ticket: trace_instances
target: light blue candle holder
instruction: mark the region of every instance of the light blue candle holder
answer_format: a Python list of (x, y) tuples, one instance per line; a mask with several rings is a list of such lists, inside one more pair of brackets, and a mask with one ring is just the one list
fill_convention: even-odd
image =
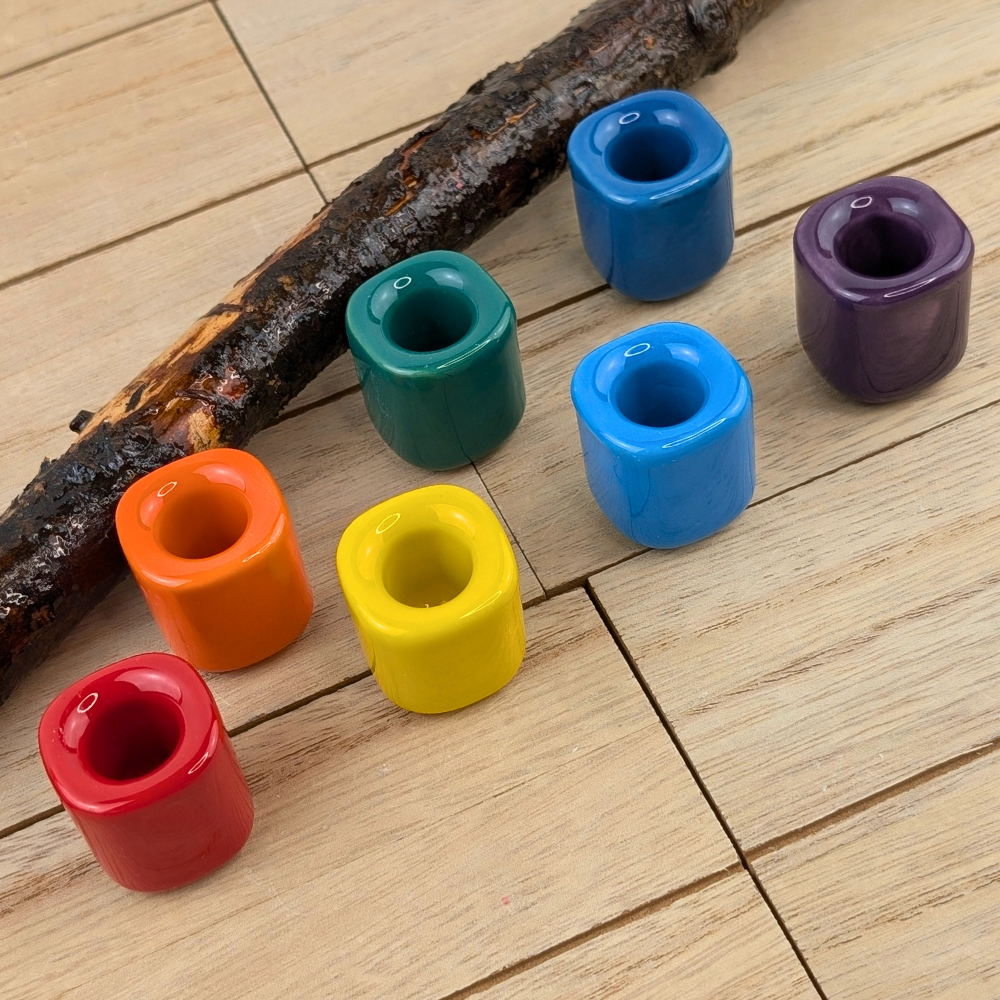
[(577, 414), (587, 480), (598, 505), (618, 530), (641, 545), (670, 549), (695, 542), (721, 529), (741, 513), (750, 501), (755, 483), (752, 390), (739, 363), (716, 339), (700, 328), (681, 323), (657, 323), (620, 337), (584, 356), (574, 374), (570, 390)]

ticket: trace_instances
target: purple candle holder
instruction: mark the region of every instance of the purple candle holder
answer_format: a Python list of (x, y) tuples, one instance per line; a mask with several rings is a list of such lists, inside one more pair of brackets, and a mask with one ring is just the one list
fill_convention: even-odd
[(863, 402), (880, 402), (902, 397), (938, 380), (954, 369), (964, 354), (967, 341), (974, 242), (967, 227), (935, 190), (916, 180), (899, 177), (883, 177), (846, 187), (811, 206), (797, 223), (794, 238), (798, 334), (808, 356), (822, 376), (838, 390)]

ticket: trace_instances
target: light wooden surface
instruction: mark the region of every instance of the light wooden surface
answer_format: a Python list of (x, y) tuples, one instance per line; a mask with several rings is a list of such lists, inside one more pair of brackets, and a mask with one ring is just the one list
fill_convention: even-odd
[[(574, 412), (568, 404), (570, 379), (578, 361), (588, 351), (619, 334), (651, 322), (676, 319), (705, 326), (737, 356), (749, 375), (755, 394), (758, 471), (757, 500), (775, 494), (974, 407), (995, 377), (982, 358), (969, 362), (997, 326), (989, 311), (998, 300), (989, 294), (990, 277), (976, 283), (987, 292), (977, 296), (970, 357), (956, 379), (902, 404), (876, 409), (856, 404), (831, 390), (818, 378), (800, 349), (795, 326), (791, 239), (798, 212), (738, 237), (731, 264), (703, 288), (676, 301), (653, 304), (630, 302), (609, 289), (520, 326), (520, 338), (527, 363), (528, 407), (515, 436), (478, 466), (544, 585), (550, 589), (581, 578), (637, 550), (636, 544), (608, 529), (586, 485)], [(904, 171), (936, 185), (973, 226), (978, 248), (977, 267), (997, 274), (991, 253), (999, 244), (995, 187), (982, 181), (994, 168), (1000, 143), (995, 132)], [(573, 242), (572, 258), (581, 257), (570, 188), (563, 180), (543, 195), (549, 216), (529, 233), (531, 212), (506, 222), (491, 235), (489, 253), (476, 256), (521, 270), (522, 249), (535, 245), (538, 231), (564, 231)], [(846, 142), (840, 151), (838, 184), (882, 170), (882, 148), (876, 136), (855, 146)], [(515, 239), (505, 246), (496, 241), (505, 226), (509, 232), (519, 225)], [(852, 79), (858, 66), (852, 61), (838, 68), (845, 80)], [(927, 53), (935, 50), (940, 39), (926, 38)], [(1000, 124), (1000, 101), (989, 124)], [(547, 271), (535, 260), (535, 281)], [(734, 143), (734, 159), (739, 163), (741, 145)], [(789, 142), (797, 126), (786, 126)]]
[(5, 0), (3, 8), (3, 22), (0, 28), (0, 75), (4, 75), (144, 23), (190, 5), (191, 0), (73, 0), (72, 4), (61, 0)]
[(674, 1000), (816, 1000), (815, 991), (748, 876), (740, 872), (641, 915), (483, 991), (483, 1000), (661, 1000), (666, 996)]
[[(393, 707), (369, 678), (238, 736), (234, 744), (251, 781), (256, 811), (254, 834), (241, 854), (218, 873), (184, 890), (161, 896), (128, 893), (106, 880), (63, 813), (8, 838), (6, 855), (9, 889), (0, 975), (10, 998), (36, 998), (41, 988), (80, 997), (118, 995), (140, 979), (146, 996), (186, 996), (194, 983), (202, 995), (223, 998), (275, 997), (316, 995), (320, 981), (341, 996), (442, 995), (736, 863), (732, 848), (586, 596), (579, 590), (528, 611), (529, 649), (520, 672), (501, 693), (460, 713), (422, 717)], [(41, 924), (61, 946), (45, 963), (28, 962)], [(181, 961), (174, 945), (180, 935), (195, 939)]]
[[(368, 418), (359, 393), (277, 424), (254, 439), (249, 449), (269, 467), (287, 499), (315, 595), (316, 609), (304, 634), (295, 644), (258, 665), (237, 672), (206, 675), (229, 729), (239, 728), (368, 671), (335, 572), (334, 556), (338, 539), (352, 519), (383, 499), (439, 480), (432, 474), (408, 465), (383, 446)], [(85, 620), (56, 653), (21, 685), (0, 712), (10, 716), (0, 748), (0, 830), (6, 829), (57, 803), (38, 760), (34, 729), (45, 706), (72, 679), (137, 650), (167, 648), (131, 578)], [(542, 590), (516, 543), (522, 599), (529, 604), (542, 596)], [(472, 467), (452, 472), (448, 481), (475, 491), (496, 508)]]
[(0, 283), (113, 241), (300, 168), (299, 161), (211, 6), (201, 6), (0, 80), (0, 102), (5, 143), (0, 155), (4, 194), (0, 207)]
[(993, 406), (755, 507), (721, 535), (678, 552), (653, 552), (594, 577), (595, 591), (738, 838), (748, 848), (807, 824), (930, 767), (1000, 737), (1000, 638), (993, 624), (1000, 589), (995, 556), (1000, 539), (996, 508), (998, 474), (983, 469), (982, 443), (1000, 432), (1000, 408)]
[(226, 202), (109, 249), (79, 259), (0, 291), (0, 342), (17, 364), (0, 367), (0, 502), (5, 506), (37, 471), (42, 456), (56, 456), (76, 438), (68, 424), (81, 408), (95, 411), (137, 373), (137, 363), (156, 357), (192, 319), (210, 309), (231, 287), (233, 276), (247, 273), (276, 246), (299, 229), (322, 204), (313, 184), (302, 174)]
[[(119, 890), (100, 873), (42, 775), (33, 739), (38, 716), (60, 687), (107, 661), (163, 644), (132, 582), (124, 582), (0, 710), (0, 990), (11, 997), (512, 997), (845, 998), (1000, 999), (995, 750), (1000, 743), (994, 551), (1000, 388), (1000, 0), (787, 0), (726, 68), (693, 89), (733, 138), (739, 239), (730, 265), (704, 289), (669, 304), (633, 304), (604, 288), (581, 250), (569, 183), (564, 177), (471, 249), (515, 299), (529, 407), (512, 439), (476, 467), (438, 478), (405, 465), (382, 445), (367, 419), (349, 358), (338, 359), (252, 445), (285, 490), (317, 596), (317, 611), (303, 639), (263, 665), (209, 679), (254, 790), (258, 825), (244, 852), (217, 874), (180, 892), (147, 898)], [(10, 1), (0, 25), (0, 494), (7, 501), (42, 461), (72, 440), (67, 424), (80, 408), (94, 409), (319, 207), (502, 59), (516, 58), (563, 26), (582, 4), (475, 1), (82, 0), (72, 3)], [(977, 245), (970, 347), (961, 366), (938, 386), (899, 404), (865, 408), (842, 399), (816, 377), (796, 342), (791, 280), (790, 234), (804, 204), (838, 186), (892, 168), (934, 184), (971, 226)], [(530, 635), (528, 660), (512, 685), (484, 703), (446, 718), (407, 716), (386, 701), (366, 671), (334, 574), (334, 547), (348, 520), (386, 496), (443, 478), (479, 492), (505, 520), (516, 546)], [(758, 478), (754, 506), (719, 536), (677, 553), (643, 553), (608, 526), (587, 492), (567, 384), (579, 357), (609, 337), (660, 318), (697, 322), (721, 338), (745, 365), (755, 390)]]
[(830, 996), (872, 1000), (992, 1000), (1000, 994), (1000, 837), (996, 816), (1000, 805), (1000, 761), (996, 753), (908, 790), (756, 860), (755, 867)]
[(326, 0), (221, 0), (220, 7), (309, 164), (433, 116), (499, 63), (516, 60), (563, 28), (584, 4), (579, 0), (546, 0), (545, 4), (501, 3), (481, 0), (381, 0), (377, 3), (353, 2), (330, 3)]

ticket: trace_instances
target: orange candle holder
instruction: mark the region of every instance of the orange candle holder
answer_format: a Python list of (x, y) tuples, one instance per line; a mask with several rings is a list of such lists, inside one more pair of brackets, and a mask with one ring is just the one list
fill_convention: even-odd
[(313, 598), (288, 509), (278, 485), (263, 464), (249, 453), (230, 449), (213, 449), (182, 458), (138, 480), (124, 493), (116, 512), (116, 525), (122, 549), (156, 621), (172, 650), (201, 670), (222, 671), (248, 666), (275, 653), (300, 636), (312, 612)]

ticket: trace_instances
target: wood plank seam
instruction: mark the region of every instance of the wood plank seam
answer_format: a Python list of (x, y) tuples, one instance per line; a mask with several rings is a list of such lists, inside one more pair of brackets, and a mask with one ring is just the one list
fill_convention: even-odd
[(229, 203), (302, 175), (306, 172), (301, 169), (295, 169), (230, 194), (209, 204), (197, 207), (116, 238), (96, 245), (89, 248), (15, 276), (0, 283), (0, 292), (10, 287), (19, 285), (39, 276), (55, 271), (104, 251), (116, 248), (137, 239)]
[[(485, 480), (481, 474), (475, 462), (470, 463), (480, 480), (485, 491), (492, 501), (499, 515), (501, 521), (505, 529), (511, 538), (515, 537), (511, 528), (499, 505), (493, 496)], [(517, 542), (518, 545), (526, 562), (541, 586), (541, 581), (535, 569), (528, 558), (522, 546)], [(548, 599), (548, 594), (542, 585), (542, 596), (525, 605), (525, 607), (533, 606), (541, 603)]]
[(21, 73), (32, 70), (68, 56), (84, 51), (97, 45), (179, 15), (187, 13), (212, 1), (210, 0), (196, 0), (182, 7), (155, 16), (101, 36), (76, 45), (8, 71), (0, 73), (0, 82)]
[(360, 384), (354, 384), (331, 394), (312, 401), (295, 409), (293, 399), (288, 405), (269, 426), (274, 426), (288, 420), (324, 406), (336, 403), (337, 401), (361, 391)]
[[(288, 714), (321, 698), (337, 692), (370, 676), (370, 672), (364, 672), (343, 679), (333, 684), (309, 693), (301, 698), (288, 703), (227, 730), (228, 735), (232, 738), (272, 720)], [(57, 814), (65, 810), (61, 804), (32, 815), (0, 830), (0, 840)], [(531, 606), (540, 602), (534, 601)]]
[[(439, 113), (402, 126), (383, 134), (342, 149), (313, 161), (309, 165), (310, 167), (321, 166), (383, 142), (392, 138), (399, 137), (401, 141), (409, 137), (415, 132), (436, 120), (440, 113)], [(328, 201), (333, 199), (324, 199)]]
[(747, 852), (746, 856), (750, 864), (795, 842), (807, 839), (812, 836), (855, 816), (870, 810), (893, 798), (903, 795), (921, 786), (953, 772), (960, 770), (990, 756), (1000, 749), (1000, 737), (964, 753), (949, 758), (869, 795), (863, 797), (814, 821), (761, 843)]
[[(609, 290), (609, 286), (604, 282), (584, 291), (564, 298), (552, 304), (518, 317), (519, 324), (525, 325), (558, 312)], [(896, 173), (946, 153), (967, 143), (971, 143), (1000, 130), (998, 123), (936, 149), (901, 162), (888, 169), (890, 173)], [(814, 202), (810, 201), (781, 211), (761, 220), (749, 224), (735, 231), (738, 238), (803, 212)], [(293, 400), (278, 419), (284, 420), (338, 399), (349, 392), (358, 390), (356, 385), (314, 401), (296, 409)], [(420, 127), (433, 119), (428, 119), (329, 156), (311, 166), (322, 164), (386, 139), (391, 136), (407, 134), (408, 130)], [(551, 591), (550, 596), (582, 586), (587, 576), (583, 575), (568, 581)], [(592, 572), (598, 572), (616, 565), (622, 560), (617, 560)], [(859, 180), (871, 179), (882, 174), (873, 174)], [(781, 493), (774, 493), (763, 499), (768, 499)], [(987, 258), (981, 258), (978, 263), (983, 263)]]
[(540, 965), (585, 943), (640, 920), (681, 900), (706, 889), (742, 871), (742, 866), (736, 862), (729, 866), (655, 899), (646, 902), (610, 920), (605, 921), (522, 960), (442, 997), (438, 1000), (465, 1000)]
[(217, 0), (210, 0), (211, 6), (216, 16), (222, 25), (258, 90), (264, 99), (272, 115), (278, 124), (320, 197), (325, 202), (325, 196), (304, 158), (299, 147), (277, 109), (270, 95), (264, 86), (255, 68), (252, 64), (228, 21), (219, 7)]
[[(918, 439), (932, 432), (975, 415), (999, 404), (999, 397), (899, 439), (792, 485), (763, 497), (752, 500), (747, 509), (754, 508), (816, 482), (821, 481), (844, 470), (890, 452), (897, 447)], [(642, 548), (591, 570), (585, 574), (550, 588), (542, 587), (548, 600), (582, 586), (589, 590), (591, 577), (638, 558), (651, 550), (647, 548)], [(511, 533), (523, 551), (525, 546)]]
[(0, 831), (0, 839), (10, 836), (53, 816), (65, 811), (63, 806), (59, 804), (22, 819), (1, 830)]
[[(899, 162), (884, 170), (856, 178), (852, 183), (871, 180), (877, 177), (892, 175), (947, 153), (966, 144), (970, 144), (1000, 130), (1000, 122), (994, 124), (923, 153)], [(772, 224), (804, 211), (831, 192), (827, 191), (815, 198), (748, 224), (735, 231), (738, 237), (762, 229)]]
[(744, 869), (752, 880), (758, 892), (797, 958), (821, 1000), (829, 1000), (799, 946), (743, 850), (738, 840), (686, 749), (677, 735), (606, 610), (588, 580), (584, 589), (643, 693), (646, 697), (715, 817), (728, 838)]

